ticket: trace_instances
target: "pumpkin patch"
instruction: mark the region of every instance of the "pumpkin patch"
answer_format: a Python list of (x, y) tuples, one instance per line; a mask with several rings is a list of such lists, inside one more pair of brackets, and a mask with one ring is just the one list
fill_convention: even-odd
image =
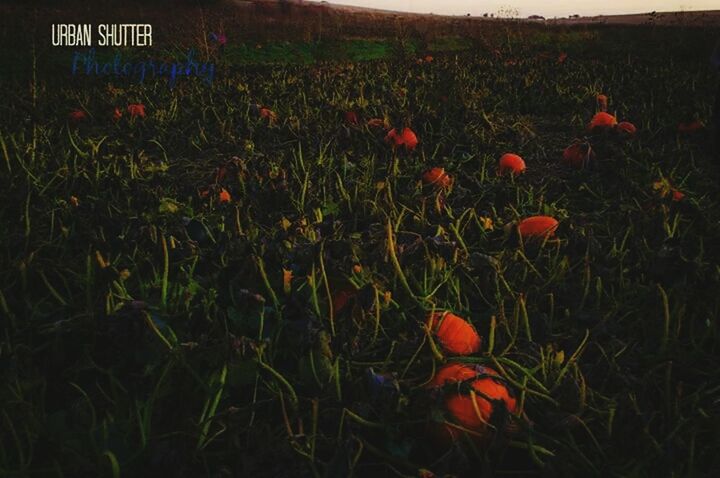
[[(454, 16), (441, 15), (451, 2), (432, 2), (433, 15), (344, 7), (335, 2), (194, 0), (119, 6), (121, 2), (10, 2), (2, 7), (4, 48), (0, 57), (5, 97), (0, 118), (0, 329), (0, 476), (247, 477), (706, 477), (720, 470), (720, 320), (720, 178), (715, 105), (719, 77), (708, 59), (717, 35), (712, 11), (575, 17), (593, 6), (534, 3), (532, 11), (470, 2)], [(146, 48), (54, 48), (50, 35), (71, 18), (152, 25), (153, 43)]]

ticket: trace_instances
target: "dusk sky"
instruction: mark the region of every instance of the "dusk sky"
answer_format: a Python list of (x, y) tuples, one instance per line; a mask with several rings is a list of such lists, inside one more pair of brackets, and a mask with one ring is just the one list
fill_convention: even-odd
[(549, 17), (576, 14), (586, 16), (604, 14), (643, 13), (651, 11), (712, 10), (720, 9), (720, 0), (576, 0), (572, 1), (548, 0), (542, 1), (530, 0), (373, 0), (327, 0), (332, 3), (411, 12), (456, 15), (493, 13), (497, 14), (499, 10), (509, 8), (517, 10), (520, 16), (525, 16), (537, 14)]

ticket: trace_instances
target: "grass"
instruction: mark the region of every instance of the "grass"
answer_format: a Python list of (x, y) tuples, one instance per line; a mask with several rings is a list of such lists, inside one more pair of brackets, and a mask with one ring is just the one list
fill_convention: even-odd
[(309, 64), (321, 61), (365, 61), (388, 58), (394, 49), (394, 42), (387, 40), (355, 39), (353, 40), (334, 40), (310, 43), (286, 42), (273, 42), (255, 45), (243, 44), (228, 47), (225, 55), (228, 62), (234, 65), (275, 64)]
[[(496, 44), (460, 51), (461, 39), (438, 40), (426, 48), (384, 40), (228, 46), (213, 86), (185, 80), (172, 90), (162, 81), (141, 85), (39, 78), (13, 84), (0, 129), (2, 204), (0, 307), (2, 312), (0, 474), (4, 476), (419, 476), (428, 469), (440, 476), (702, 476), (717, 468), (718, 362), (718, 187), (705, 135), (677, 136), (677, 123), (695, 115), (708, 122), (714, 81), (701, 48), (690, 49), (707, 31), (621, 29), (556, 34), (568, 44), (569, 58), (560, 65), (552, 34), (535, 35), (520, 28)], [(518, 431), (483, 449), (461, 443), (444, 452), (426, 434), (427, 426), (453, 420), (423, 387), (443, 361), (478, 363), (495, 368), (515, 391), (522, 410), (515, 419)], [(629, 142), (602, 135), (589, 138), (599, 158), (591, 170), (569, 170), (558, 164), (563, 148), (585, 133), (598, 92), (609, 95), (611, 111), (639, 126), (638, 136)], [(428, 311), (451, 310), (470, 321), (484, 338), (481, 353), (468, 357), (445, 357), (423, 324)], [(342, 114), (352, 108), (364, 119), (387, 116), (397, 128), (408, 121), (422, 141), (414, 153), (390, 150), (379, 130), (345, 125)], [(519, 243), (502, 230), (514, 220), (536, 214), (552, 215), (561, 221), (556, 240)], [(523, 155), (529, 170), (517, 179), (496, 177), (497, 158), (508, 150)], [(443, 166), (456, 180), (449, 192), (431, 191), (418, 184), (423, 170)], [(113, 108), (145, 103), (148, 117), (112, 121)], [(652, 186), (664, 177), (687, 195), (676, 203)], [(276, 124), (257, 117), (255, 102), (278, 113)], [(76, 107), (89, 112), (87, 121), (68, 123), (66, 114)], [(353, 296), (346, 308), (335, 307), (342, 291)], [(219, 203), (220, 187), (231, 193), (230, 202)], [(415, 63), (430, 50), (433, 63)]]
[[(224, 51), (223, 59), (230, 64), (236, 66), (276, 64), (284, 65), (293, 64), (309, 64), (327, 61), (348, 61), (357, 62), (391, 58), (399, 48), (406, 54), (412, 54), (420, 48), (419, 42), (410, 41), (402, 43), (389, 39), (335, 39), (315, 42), (292, 42), (288, 41), (276, 42), (266, 42), (254, 44), (246, 42), (228, 46)], [(455, 38), (441, 38), (428, 43), (428, 51), (439, 52), (446, 52), (468, 50), (471, 46), (470, 42)], [(112, 62), (112, 54), (106, 53), (104, 57), (99, 55), (98, 61)], [(64, 67), (70, 60), (64, 56), (58, 58), (58, 63)], [(129, 51), (128, 54), (137, 54), (137, 52)]]

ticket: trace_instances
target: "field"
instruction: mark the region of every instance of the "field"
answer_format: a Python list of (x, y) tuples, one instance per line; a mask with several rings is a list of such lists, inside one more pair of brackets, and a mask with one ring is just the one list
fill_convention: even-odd
[[(3, 52), (3, 62), (20, 55), (5, 79), (0, 128), (1, 229), (0, 234), (0, 476), (342, 477), (645, 476), (702, 477), (720, 468), (720, 329), (720, 158), (713, 148), (711, 113), (719, 76), (708, 65), (715, 32), (699, 28), (613, 27), (552, 28), (497, 22), (473, 34), (454, 36), (399, 30), (393, 35), (301, 37), (294, 41), (236, 39), (226, 23), (227, 45), (207, 39), (219, 20), (208, 14), (203, 35), (184, 39), (217, 67), (212, 85), (197, 79), (130, 81), (68, 75), (70, 50), (23, 49)], [(601, 104), (597, 95), (606, 95), (608, 113), (637, 127), (635, 134), (587, 128)], [(522, 219), (540, 215), (559, 220), (554, 234), (520, 235)], [(466, 364), (472, 380), (433, 387), (448, 364)], [(521, 155), (527, 167), (523, 174), (498, 174), (499, 158), (509, 152)], [(450, 329), (427, 317), (445, 310), (467, 321)], [(564, 149), (575, 143), (586, 149), (581, 163), (563, 161)], [(392, 130), (412, 129), (418, 140), (394, 141)], [(479, 346), (458, 353), (452, 343), (465, 344), (477, 330)], [(146, 55), (178, 54), (168, 44)], [(495, 384), (482, 392), (473, 380)]]

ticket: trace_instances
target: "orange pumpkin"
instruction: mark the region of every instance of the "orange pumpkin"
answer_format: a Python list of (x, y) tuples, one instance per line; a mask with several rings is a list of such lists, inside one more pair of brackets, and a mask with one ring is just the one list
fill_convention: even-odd
[(559, 223), (555, 218), (548, 216), (532, 216), (521, 221), (518, 225), (518, 232), (523, 238), (546, 237), (552, 237), (554, 235)]
[(405, 146), (408, 151), (413, 151), (419, 142), (416, 135), (411, 129), (406, 127), (402, 129), (402, 133), (398, 133), (396, 128), (392, 128), (387, 134), (385, 138), (385, 142), (391, 143), (395, 147)]
[(614, 128), (617, 123), (617, 119), (612, 115), (608, 113), (604, 112), (597, 112), (593, 117), (589, 125), (588, 126), (588, 130), (593, 131), (605, 131)]
[(595, 158), (595, 154), (589, 143), (582, 143), (578, 142), (571, 145), (564, 149), (562, 159), (563, 163), (571, 167), (578, 168), (582, 168), (586, 166)]
[[(474, 393), (464, 393), (460, 389), (449, 391), (445, 397), (445, 407), (457, 425), (476, 433), (473, 437), (477, 443), (481, 444), (490, 438), (493, 429), (488, 426), (497, 407), (504, 407), (507, 412), (517, 413), (518, 408), (516, 399), (495, 370), (479, 365), (473, 366), (462, 364), (452, 363), (441, 368), (429, 384), (430, 389), (461, 382), (468, 382), (470, 390)], [(449, 438), (454, 441), (462, 435), (463, 431), (446, 424), (443, 431), (445, 439)]]
[[(471, 385), (476, 393), (474, 397), (467, 395), (455, 394), (447, 398), (446, 403), (447, 409), (459, 423), (461, 425), (466, 428), (477, 431), (484, 430), (492, 415), (494, 406), (488, 399), (493, 400), (501, 400), (505, 405), (507, 410), (513, 413), (516, 409), (516, 400), (510, 394), (507, 388), (502, 384), (497, 382), (491, 377), (485, 377), (474, 381)], [(492, 375), (498, 375), (493, 372)]]
[(449, 363), (438, 370), (427, 386), (431, 388), (438, 388), (450, 383), (460, 382), (477, 377), (477, 372), (473, 367), (460, 363)]
[(406, 148), (410, 151), (414, 150), (419, 142), (417, 137), (415, 133), (409, 128), (407, 127), (403, 129), (401, 136), (404, 144)]
[(231, 196), (229, 192), (224, 188), (222, 188), (219, 193), (219, 202), (222, 203), (227, 203), (231, 201)]
[(516, 176), (524, 172), (526, 168), (526, 165), (524, 161), (519, 155), (511, 153), (504, 153), (500, 159), (499, 164), (498, 174), (503, 175), (509, 172), (511, 174)]
[(127, 108), (128, 113), (130, 114), (131, 118), (138, 117), (144, 118), (146, 116), (145, 109), (145, 105), (140, 103), (136, 104), (129, 104)]
[(623, 121), (617, 124), (616, 129), (621, 135), (628, 137), (635, 136), (637, 129), (634, 124), (626, 121)]
[(428, 325), (430, 330), (434, 332), (444, 351), (449, 354), (454, 355), (467, 355), (475, 353), (480, 350), (481, 342), (481, 338), (472, 325), (463, 319), (449, 312), (436, 312), (428, 318)]
[(608, 103), (608, 98), (606, 95), (602, 94), (598, 94), (596, 98), (598, 111), (602, 112), (606, 112), (607, 111)]
[(427, 186), (434, 186), (438, 187), (445, 188), (449, 187), (452, 183), (452, 178), (445, 172), (444, 168), (437, 167), (433, 167), (423, 173), (422, 178), (423, 184)]

